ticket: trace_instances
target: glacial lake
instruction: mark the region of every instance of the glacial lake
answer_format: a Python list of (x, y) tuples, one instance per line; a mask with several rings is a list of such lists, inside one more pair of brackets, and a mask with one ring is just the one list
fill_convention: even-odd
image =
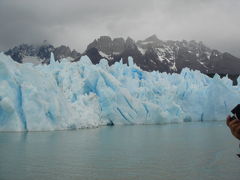
[(104, 127), (93, 129), (85, 129), (74, 131), (39, 132), (21, 133), (0, 133), (0, 179), (3, 180), (110, 180), (235, 180), (240, 178), (240, 159), (236, 155), (240, 150), (238, 146), (239, 142), (232, 137), (224, 122), (217, 122), (205, 123), (197, 122), (195, 123), (190, 123), (159, 125), (147, 125), (125, 126)]

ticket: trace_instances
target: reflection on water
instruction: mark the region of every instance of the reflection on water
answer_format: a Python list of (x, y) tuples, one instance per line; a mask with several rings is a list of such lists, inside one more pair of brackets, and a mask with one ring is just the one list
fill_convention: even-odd
[(0, 179), (24, 180), (31, 179), (83, 179), (116, 180), (141, 179), (148, 180), (161, 179), (208, 180), (212, 179), (221, 180), (235, 180), (239, 178), (240, 172), (240, 161), (235, 154), (238, 153), (238, 141), (233, 138), (230, 134), (224, 123), (215, 122), (213, 123), (191, 123), (164, 125), (132, 126), (105, 127), (94, 129), (88, 129), (76, 131), (36, 132), (28, 133), (0, 133)]

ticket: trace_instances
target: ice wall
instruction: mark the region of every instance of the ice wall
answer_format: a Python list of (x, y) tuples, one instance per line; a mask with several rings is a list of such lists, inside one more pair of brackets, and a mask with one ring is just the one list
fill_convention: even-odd
[(139, 69), (133, 62), (132, 58), (129, 58), (129, 66), (120, 62), (109, 67), (107, 61), (103, 60), (97, 65), (93, 65), (87, 56), (82, 57), (79, 62), (71, 63), (64, 59), (59, 63), (55, 61), (52, 55), (50, 65), (42, 65), (34, 66), (30, 64), (18, 64), (2, 53), (0, 56), (0, 131), (14, 131), (72, 129), (88, 127), (96, 127), (101, 125), (122, 124), (156, 124), (189, 121), (203, 121), (224, 120), (226, 116), (234, 106), (240, 102), (240, 86), (231, 86), (231, 80), (217, 76), (212, 79), (204, 75), (197, 71), (192, 71), (185, 69), (179, 74), (170, 74), (154, 72), (145, 72)]

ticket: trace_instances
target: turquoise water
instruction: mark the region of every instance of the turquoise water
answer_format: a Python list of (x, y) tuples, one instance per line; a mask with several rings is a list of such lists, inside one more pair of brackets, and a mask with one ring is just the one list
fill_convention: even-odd
[(165, 180), (233, 180), (239, 179), (240, 173), (240, 160), (235, 154), (239, 152), (238, 145), (238, 141), (232, 137), (224, 122), (202, 123), (189, 123), (162, 125), (128, 126), (103, 127), (95, 129), (86, 129), (74, 131), (37, 132), (27, 133), (0, 133), (0, 180), (36, 180), (41, 179), (48, 180), (55, 179), (105, 180), (131, 180), (135, 179), (150, 180), (160, 179)]

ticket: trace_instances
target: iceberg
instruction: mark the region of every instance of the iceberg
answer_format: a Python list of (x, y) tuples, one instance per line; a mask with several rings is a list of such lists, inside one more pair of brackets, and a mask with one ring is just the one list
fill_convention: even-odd
[(196, 121), (207, 121), (224, 120), (227, 115), (234, 106), (240, 102), (240, 86), (232, 86), (232, 82), (227, 78), (221, 78), (216, 74), (213, 79), (197, 71), (193, 71), (186, 68), (179, 74), (171, 74), (155, 72), (147, 72), (143, 71), (133, 63), (133, 59), (129, 57), (127, 66), (120, 61), (109, 67), (107, 60), (102, 59), (98, 65), (93, 65), (88, 57), (84, 56), (77, 62), (70, 62), (66, 59), (63, 59), (59, 62), (55, 60), (52, 53), (49, 65), (18, 64), (9, 57), (0, 52), (0, 131), (41, 131), (71, 129), (86, 128), (96, 127), (106, 125), (131, 124), (157, 124)]

